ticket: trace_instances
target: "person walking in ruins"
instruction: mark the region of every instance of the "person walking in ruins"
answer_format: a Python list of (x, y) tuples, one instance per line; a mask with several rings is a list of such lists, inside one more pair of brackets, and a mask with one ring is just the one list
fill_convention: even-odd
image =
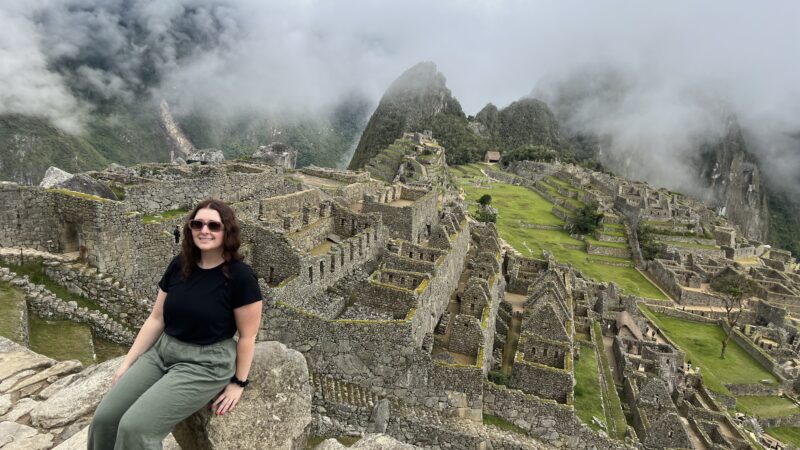
[(181, 234), (179, 229), (177, 225), (176, 225), (173, 230), (173, 235), (175, 239), (175, 244), (181, 243), (180, 242), (180, 238)]
[[(183, 228), (184, 239), (181, 254), (172, 259), (158, 285), (158, 293), (152, 311), (139, 332), (131, 348), (113, 377), (111, 389), (98, 406), (89, 431), (88, 450), (126, 449), (160, 449), (162, 440), (168, 435), (176, 424), (214, 400), (210, 407), (219, 415), (225, 414), (235, 407), (248, 383), (247, 379), (253, 358), (256, 335), (261, 321), (262, 295), (254, 271), (243, 260), (238, 251), (240, 244), (239, 226), (232, 209), (222, 201), (206, 199), (194, 208)], [(238, 331), (238, 341), (234, 341), (233, 336)]]

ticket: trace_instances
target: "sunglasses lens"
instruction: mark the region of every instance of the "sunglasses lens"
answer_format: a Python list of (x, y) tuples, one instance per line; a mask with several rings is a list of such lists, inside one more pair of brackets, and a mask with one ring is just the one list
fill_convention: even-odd
[(208, 230), (212, 232), (218, 232), (222, 230), (222, 222), (212, 221), (205, 223), (203, 221), (194, 219), (189, 221), (189, 225), (190, 229), (197, 231), (201, 231), (204, 225), (207, 226)]

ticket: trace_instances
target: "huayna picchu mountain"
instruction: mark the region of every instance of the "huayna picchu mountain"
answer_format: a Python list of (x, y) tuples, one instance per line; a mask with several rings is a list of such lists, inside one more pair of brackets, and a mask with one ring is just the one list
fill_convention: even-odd
[(571, 151), (568, 141), (562, 137), (557, 120), (545, 103), (531, 98), (524, 98), (500, 110), (490, 103), (473, 118), (465, 115), (460, 104), (447, 87), (445, 78), (433, 62), (421, 62), (406, 71), (392, 83), (385, 93), (368, 123), (349, 166), (352, 169), (363, 167), (369, 160), (392, 143), (406, 131), (416, 131), (431, 130), (441, 144), (448, 149), (448, 163), (461, 164), (480, 160), (487, 150), (500, 148), (512, 150), (511, 156), (516, 154), (520, 157), (510, 159), (532, 159), (529, 147), (545, 151), (571, 160)]

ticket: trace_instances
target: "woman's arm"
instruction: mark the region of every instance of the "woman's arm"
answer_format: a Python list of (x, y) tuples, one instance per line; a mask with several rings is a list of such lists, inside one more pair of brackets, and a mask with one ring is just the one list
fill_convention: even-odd
[[(255, 343), (261, 320), (262, 300), (233, 309), (239, 335), (237, 345), (236, 368), (235, 376), (241, 380), (246, 380), (252, 364)], [(211, 405), (220, 416), (233, 409), (240, 397), (244, 388), (230, 382), (221, 395)]]
[(156, 301), (150, 314), (141, 328), (132, 346), (112, 379), (112, 385), (116, 383), (138, 358), (152, 346), (164, 330), (163, 308), (167, 293), (159, 289)]

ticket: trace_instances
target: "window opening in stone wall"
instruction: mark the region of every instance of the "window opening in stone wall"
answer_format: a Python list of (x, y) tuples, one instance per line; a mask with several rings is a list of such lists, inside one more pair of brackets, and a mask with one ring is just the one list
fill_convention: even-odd
[(320, 271), (320, 278), (323, 278), (324, 276), (324, 271), (325, 273), (324, 266), (324, 261), (320, 261), (319, 263)]
[(431, 232), (432, 229), (430, 224), (426, 224), (426, 232), (427, 236), (430, 236)]
[(350, 252), (349, 253), (349, 257), (350, 261), (353, 261), (354, 255), (354, 246), (352, 242), (350, 242), (349, 245)]
[(335, 255), (331, 255), (330, 262), (331, 273), (333, 273), (335, 271), (336, 263), (335, 259)]
[(269, 267), (269, 274), (268, 283), (273, 283), (274, 277), (274, 267)]
[(413, 258), (413, 251), (410, 251), (409, 254), (409, 258)]
[(342, 218), (341, 221), (341, 227), (344, 228), (346, 223), (346, 219), (344, 218)]
[(359, 237), (358, 242), (358, 252), (359, 256), (363, 256), (363, 242), (361, 238), (362, 237)]
[(308, 270), (309, 277), (310, 283), (313, 283), (313, 267), (309, 267)]
[(366, 234), (366, 246), (369, 247), (370, 245), (370, 235), (368, 231)]
[(345, 257), (344, 250), (342, 247), (340, 250), (340, 267), (343, 267), (345, 263)]

